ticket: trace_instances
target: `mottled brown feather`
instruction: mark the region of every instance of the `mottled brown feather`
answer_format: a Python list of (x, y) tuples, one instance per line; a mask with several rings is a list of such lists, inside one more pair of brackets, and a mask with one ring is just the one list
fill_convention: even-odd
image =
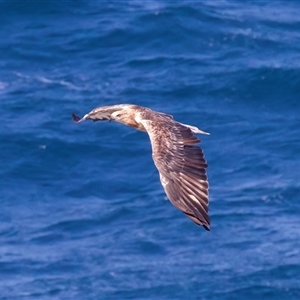
[(152, 155), (154, 162), (160, 174), (161, 181), (167, 195), (172, 204), (184, 213), (194, 222), (199, 225), (203, 225), (205, 229), (210, 230), (210, 219), (208, 215), (208, 184), (206, 172), (207, 164), (204, 157), (202, 149), (194, 144), (201, 142), (197, 137), (193, 135), (192, 131), (188, 128), (175, 121), (169, 119), (164, 122), (154, 122), (150, 120), (145, 120), (143, 124), (149, 135), (151, 142), (153, 154)]

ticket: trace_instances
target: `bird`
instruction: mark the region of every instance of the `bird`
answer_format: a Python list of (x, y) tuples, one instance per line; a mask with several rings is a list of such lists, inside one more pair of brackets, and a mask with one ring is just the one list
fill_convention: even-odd
[(206, 169), (208, 166), (202, 150), (197, 144), (201, 142), (195, 134), (210, 134), (195, 127), (175, 121), (172, 115), (155, 111), (149, 108), (132, 104), (116, 104), (118, 105), (102, 106), (98, 107), (86, 114), (81, 118), (73, 113), (72, 118), (77, 123), (87, 120), (98, 121), (115, 121), (144, 132), (148, 133), (152, 149), (152, 157), (155, 165), (159, 173), (160, 180), (164, 190), (170, 202), (196, 224), (209, 231), (210, 229), (210, 218), (208, 214), (209, 198), (209, 184)]

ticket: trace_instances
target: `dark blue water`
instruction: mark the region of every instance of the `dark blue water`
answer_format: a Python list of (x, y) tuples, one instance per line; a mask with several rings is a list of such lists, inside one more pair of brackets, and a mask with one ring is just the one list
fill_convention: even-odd
[[(0, 192), (0, 299), (218, 299), (300, 299), (300, 26), (300, 1), (88, 1), (2, 1), (0, 5), (0, 112), (1, 119)], [(85, 114), (95, 107), (119, 103), (134, 103), (171, 114), (180, 122), (197, 126), (212, 135), (202, 137), (202, 146), (209, 164), (211, 232), (207, 232), (194, 224), (167, 201), (151, 157), (151, 149), (147, 134), (115, 123), (72, 123), (71, 113)]]

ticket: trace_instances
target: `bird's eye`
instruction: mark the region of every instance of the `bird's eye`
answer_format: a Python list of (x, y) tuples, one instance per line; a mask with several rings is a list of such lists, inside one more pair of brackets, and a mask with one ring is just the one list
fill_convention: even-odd
[(117, 118), (121, 116), (121, 114), (118, 114), (114, 116), (117, 117)]

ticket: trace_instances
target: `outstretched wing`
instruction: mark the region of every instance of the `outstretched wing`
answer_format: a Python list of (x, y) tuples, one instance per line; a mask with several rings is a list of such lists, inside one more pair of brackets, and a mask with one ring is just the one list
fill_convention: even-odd
[(110, 120), (111, 112), (106, 110), (94, 109), (89, 113), (87, 114), (82, 118), (79, 117), (73, 113), (72, 112), (72, 117), (75, 122), (81, 122), (85, 120), (90, 119), (94, 121), (94, 122), (97, 121), (106, 120)]
[(141, 122), (145, 128), (149, 135), (152, 147), (152, 157), (160, 175), (160, 179), (164, 189), (171, 203), (185, 214), (198, 225), (202, 225), (206, 230), (210, 230), (210, 219), (208, 215), (208, 182), (206, 172), (207, 164), (202, 149), (194, 144), (200, 143), (200, 140), (192, 133), (191, 129), (167, 117), (165, 121), (161, 120), (159, 122), (148, 120), (142, 120)]
[(73, 120), (76, 122), (81, 122), (85, 120), (101, 121), (106, 120), (111, 120), (111, 114), (116, 111), (121, 109), (127, 106), (133, 107), (135, 105), (121, 104), (119, 105), (106, 106), (98, 107), (96, 108), (91, 111), (82, 118), (79, 117), (73, 113), (72, 116)]

